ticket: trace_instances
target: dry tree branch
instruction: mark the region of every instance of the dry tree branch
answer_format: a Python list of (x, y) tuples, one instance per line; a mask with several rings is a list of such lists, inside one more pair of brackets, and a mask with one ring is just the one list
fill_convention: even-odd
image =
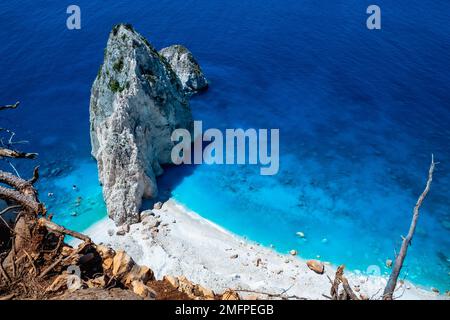
[(13, 293), (5, 296), (0, 297), (0, 301), (4, 301), (11, 300), (13, 297), (14, 299), (15, 293)]
[(37, 213), (41, 211), (42, 206), (37, 202), (29, 196), (22, 193), (18, 191), (3, 187), (0, 186), (0, 199), (7, 200), (12, 200), (17, 203), (29, 209), (35, 213), (37, 214)]
[(0, 158), (16, 158), (31, 159), (35, 159), (38, 155), (38, 153), (32, 153), (20, 152), (15, 150), (4, 148), (0, 148)]
[(7, 162), (13, 170), (18, 177), (20, 178), (20, 175), (18, 171), (14, 165), (13, 165), (11, 161), (7, 160)]
[(0, 275), (4, 278), (7, 283), (11, 283), (11, 280), (9, 276), (5, 270), (4, 269), (2, 263), (3, 265), (3, 261), (1, 259), (0, 262)]
[(1, 110), (10, 109), (15, 109), (19, 106), (20, 102), (21, 101), (17, 101), (15, 104), (11, 105), (0, 106), (0, 112)]
[(29, 188), (31, 184), (21, 178), (8, 172), (2, 171), (0, 169), (0, 182), (12, 187), (19, 191), (25, 190), (28, 186)]
[(26, 140), (14, 141), (13, 140), (13, 139), (16, 134), (15, 132), (5, 128), (0, 128), (0, 131), (4, 131), (8, 133), (9, 133), (10, 136), (6, 144), (3, 140), (3, 137), (0, 138), (0, 143), (3, 147), (7, 147), (8, 148), (16, 144), (26, 144), (30, 142)]
[[(0, 128), (0, 130), (4, 130), (9, 133), (10, 133), (10, 138), (8, 139), (8, 143), (6, 146), (3, 142), (1, 143), (3, 147), (0, 147), (0, 158), (17, 158), (34, 159), (39, 155), (36, 153), (31, 153), (21, 152), (11, 149), (12, 144), (23, 143), (26, 141), (14, 142), (12, 140), (15, 135), (15, 133), (11, 131), (6, 129)], [(12, 105), (10, 105), (0, 106), (0, 111), (7, 109), (15, 109), (19, 106), (20, 102), (19, 101)]]
[(83, 245), (79, 246), (77, 250), (70, 255), (66, 257), (62, 256), (55, 261), (48, 267), (43, 271), (41, 273), (38, 277), (41, 278), (45, 277), (49, 272), (53, 270), (56, 266), (62, 262), (70, 261), (72, 259), (78, 255), (90, 242), (90, 240), (84, 242)]
[(11, 210), (21, 208), (21, 206), (19, 205), (13, 205), (15, 206), (10, 206), (4, 209), (0, 212), (0, 221), (2, 221), (7, 228), (11, 231), (11, 234), (14, 234), (14, 231), (4, 219), (2, 216), (5, 213)]
[(253, 290), (240, 289), (236, 289), (233, 291), (240, 292), (253, 293), (262, 295), (266, 295), (267, 297), (274, 298), (279, 298), (283, 300), (297, 299), (298, 300), (307, 300), (307, 298), (301, 297), (294, 295), (288, 296), (282, 293), (278, 294), (265, 292), (261, 291)]
[[(331, 296), (333, 300), (360, 300), (355, 293), (354, 293), (349, 284), (348, 281), (344, 275), (344, 271), (345, 265), (340, 265), (342, 266), (339, 266), (336, 272), (334, 281), (333, 282), (330, 292)], [(343, 295), (339, 295), (339, 286), (341, 283), (344, 289)]]
[(21, 208), (21, 206), (19, 205), (12, 205), (14, 206), (10, 206), (6, 208), (1, 211), (0, 212), (0, 216), (5, 213), (11, 210)]
[(429, 169), (428, 178), (425, 189), (420, 196), (417, 201), (413, 211), (413, 215), (411, 223), (408, 234), (403, 240), (400, 251), (396, 258), (392, 271), (387, 284), (384, 291), (383, 296), (383, 300), (392, 300), (394, 291), (396, 287), (397, 281), (405, 259), (409, 245), (410, 245), (415, 231), (419, 215), (419, 210), (424, 200), (430, 189), (433, 177), (434, 170), (437, 163), (434, 160), (434, 156), (432, 155), (431, 165)]
[(39, 178), (39, 166), (36, 166), (33, 171), (33, 176), (30, 180), (29, 178), (28, 182), (31, 186), (32, 185), (35, 183), (36, 183)]
[(81, 240), (85, 242), (90, 243), (91, 239), (85, 235), (75, 231), (69, 230), (45, 218), (39, 218), (38, 222), (40, 226), (44, 227), (49, 231), (65, 235), (68, 235)]

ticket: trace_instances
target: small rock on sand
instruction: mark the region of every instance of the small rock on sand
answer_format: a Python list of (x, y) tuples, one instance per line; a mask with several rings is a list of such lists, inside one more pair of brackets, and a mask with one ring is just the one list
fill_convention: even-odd
[(158, 227), (160, 224), (160, 220), (153, 216), (146, 216), (142, 221), (142, 225), (143, 225), (150, 229), (153, 228)]
[(127, 224), (120, 226), (116, 233), (116, 235), (123, 236), (127, 233), (129, 232), (130, 228), (131, 227)]
[(296, 256), (297, 255), (297, 251), (295, 250), (291, 250), (290, 253), (292, 256)]
[(154, 215), (152, 211), (150, 210), (146, 210), (140, 213), (140, 220), (142, 221), (146, 218), (150, 216)]
[(323, 274), (324, 272), (324, 265), (322, 262), (315, 260), (308, 260), (306, 263), (309, 269), (319, 274)]
[(157, 210), (160, 210), (161, 209), (163, 204), (161, 203), (163, 202), (157, 202), (155, 203), (153, 208)]
[(235, 254), (231, 256), (230, 255), (230, 259), (234, 259), (238, 258), (238, 254)]

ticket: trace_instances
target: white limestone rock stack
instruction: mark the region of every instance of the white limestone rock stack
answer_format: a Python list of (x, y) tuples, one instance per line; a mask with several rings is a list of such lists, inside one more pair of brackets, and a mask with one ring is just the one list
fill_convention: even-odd
[(170, 138), (174, 129), (181, 128), (192, 130), (193, 122), (188, 97), (179, 78), (170, 65), (151, 45), (146, 39), (135, 31), (131, 25), (120, 24), (114, 27), (110, 34), (104, 54), (104, 61), (92, 86), (90, 102), (90, 129), (92, 153), (98, 164), (99, 180), (103, 187), (103, 194), (107, 207), (109, 216), (119, 225), (138, 222), (142, 198), (149, 198), (157, 196), (156, 176), (163, 173), (161, 165), (171, 163), (171, 151), (173, 144)]

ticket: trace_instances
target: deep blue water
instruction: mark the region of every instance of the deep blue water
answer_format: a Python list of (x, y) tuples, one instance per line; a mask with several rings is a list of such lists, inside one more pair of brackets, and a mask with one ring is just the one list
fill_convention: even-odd
[[(39, 160), (32, 163), (14, 162), (22, 175), (31, 174), (31, 165), (40, 164), (44, 171), (40, 183), (41, 197), (55, 214), (55, 219), (72, 228), (82, 230), (105, 215), (95, 164), (90, 157), (88, 112), (90, 88), (103, 57), (103, 51), (111, 27), (118, 22), (130, 22), (158, 49), (177, 42), (186, 45), (198, 59), (211, 83), (210, 91), (194, 98), (191, 104), (195, 120), (203, 120), (204, 127), (233, 128), (280, 128), (281, 158), (279, 174), (271, 177), (259, 175), (259, 168), (251, 166), (202, 166), (169, 168), (160, 180), (162, 195), (172, 195), (190, 208), (236, 233), (267, 245), (273, 244), (281, 253), (296, 248), (302, 257), (317, 257), (337, 264), (344, 263), (351, 269), (365, 271), (369, 265), (378, 265), (385, 273), (384, 261), (393, 256), (409, 226), (412, 209), (425, 184), (432, 152), (439, 162), (431, 190), (422, 209), (417, 232), (407, 258), (404, 276), (418, 284), (450, 290), (450, 187), (450, 1), (376, 1), (382, 10), (382, 31), (370, 31), (365, 28), (367, 1), (353, 0), (340, 1), (260, 0), (234, 1), (181, 0), (175, 1), (75, 1), (82, 9), (82, 30), (66, 30), (66, 8), (72, 1), (1, 1), (0, 9), (0, 104), (22, 101), (21, 109), (0, 113), (1, 124), (19, 132), (19, 139), (28, 139), (31, 144), (20, 148), (40, 152)], [(296, 231), (304, 232), (307, 239), (298, 239)]]

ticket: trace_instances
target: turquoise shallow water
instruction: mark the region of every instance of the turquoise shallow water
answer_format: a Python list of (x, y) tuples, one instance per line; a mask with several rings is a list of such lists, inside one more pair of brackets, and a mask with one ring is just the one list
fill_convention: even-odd
[[(194, 98), (191, 104), (195, 119), (204, 121), (204, 128), (280, 128), (280, 173), (272, 177), (261, 177), (257, 166), (202, 166), (166, 168), (166, 173), (159, 181), (162, 197), (172, 196), (191, 209), (236, 233), (267, 245), (273, 244), (281, 253), (295, 248), (304, 258), (316, 257), (363, 271), (375, 264), (385, 273), (384, 261), (393, 256), (409, 226), (412, 209), (425, 184), (431, 153), (440, 161), (431, 190), (422, 209), (417, 233), (407, 257), (404, 276), (418, 284), (450, 290), (450, 202), (449, 198), (450, 174), (450, 86), (449, 35), (450, 3), (446, 1), (378, 1), (383, 13), (383, 30), (370, 33), (365, 27), (365, 5), (359, 1), (233, 1), (155, 1), (116, 1), (112, 4), (80, 0), (83, 27), (79, 32), (65, 29), (65, 4), (49, 1), (3, 1), (0, 5), (0, 103), (22, 102), (21, 108), (13, 112), (1, 112), (0, 120), (33, 144), (24, 147), (40, 153), (39, 161), (16, 163), (18, 169), (24, 176), (36, 164), (41, 164), (40, 196), (55, 214), (55, 220), (80, 231), (105, 216), (105, 211), (94, 163), (90, 156), (88, 125), (89, 90), (103, 57), (103, 51), (109, 31), (116, 22), (130, 22), (158, 48), (177, 43), (187, 45), (198, 59), (211, 83), (210, 91)], [(294, 234), (299, 231), (305, 232), (306, 239), (300, 239)]]

